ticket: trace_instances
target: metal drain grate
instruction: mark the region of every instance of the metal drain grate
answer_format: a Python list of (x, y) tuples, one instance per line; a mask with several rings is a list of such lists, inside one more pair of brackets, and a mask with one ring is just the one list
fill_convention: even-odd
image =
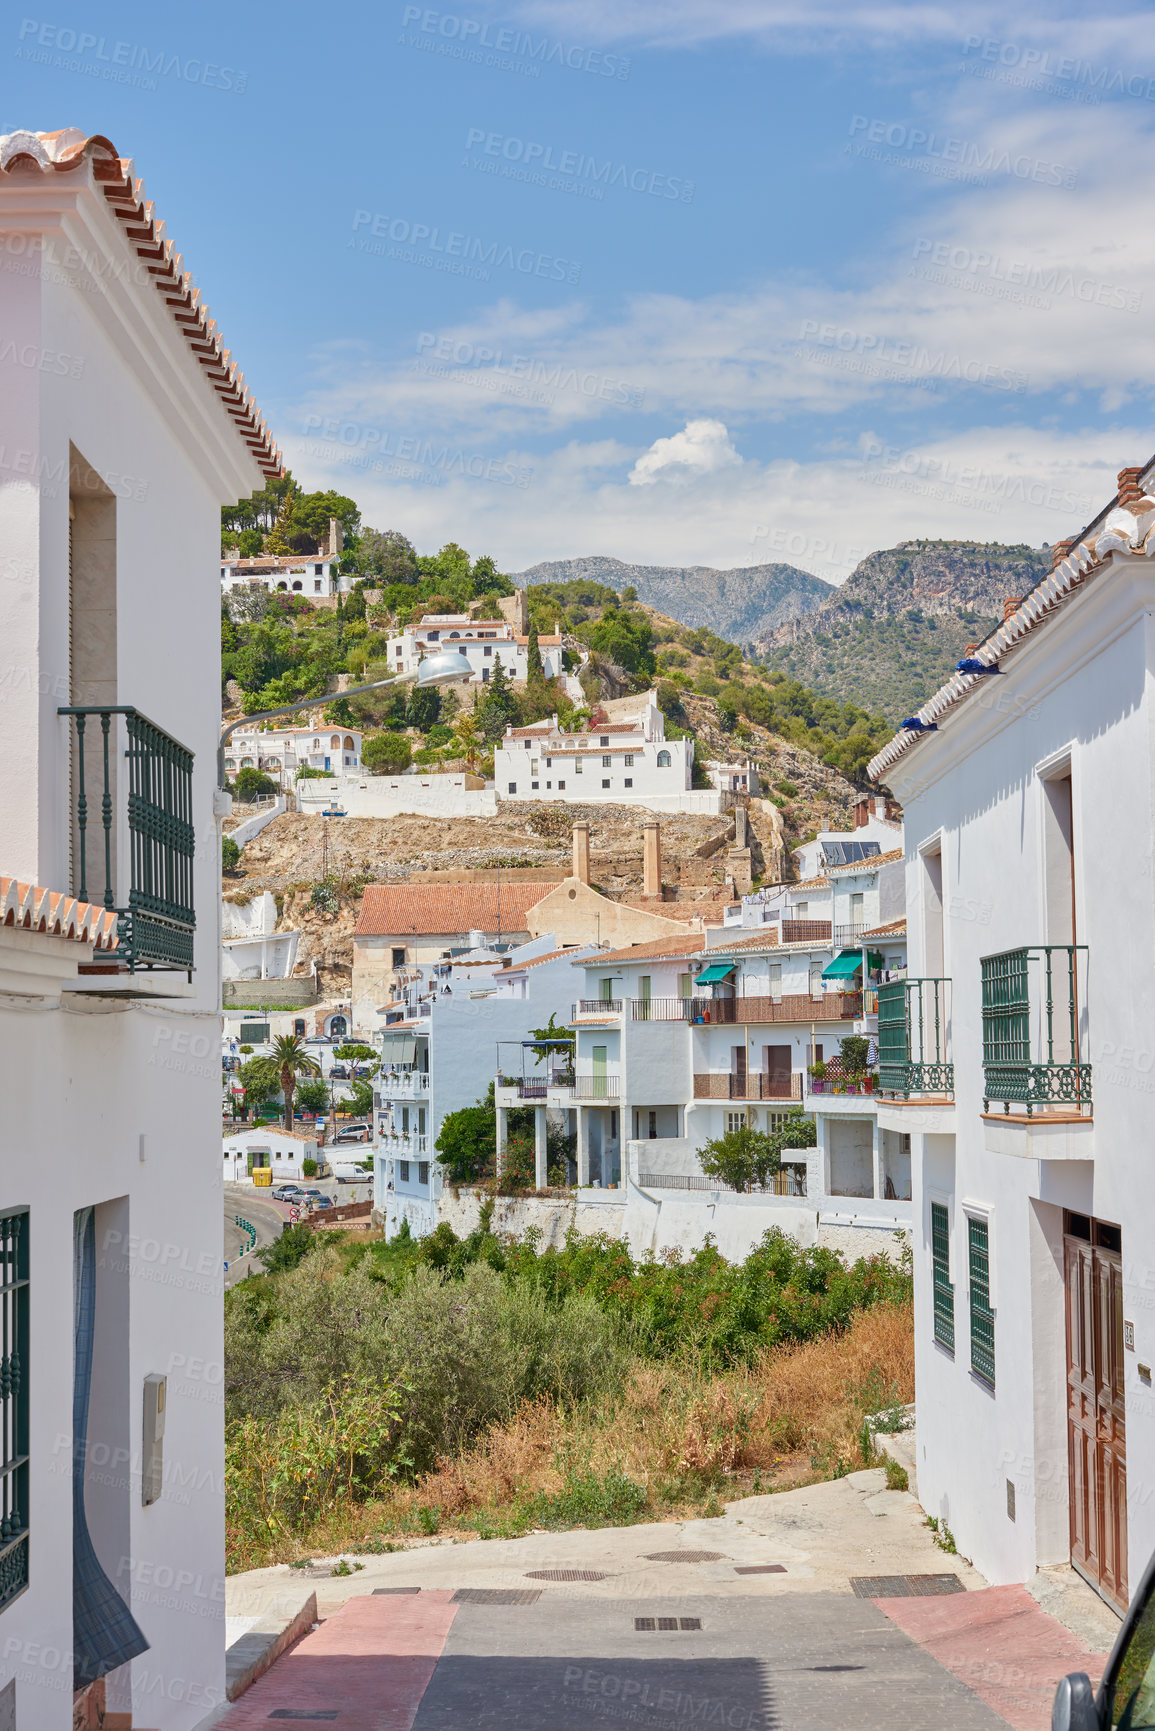
[(669, 1632), (701, 1630), (701, 1619), (696, 1617), (635, 1617), (634, 1622), (635, 1631), (640, 1632), (664, 1631)]
[(734, 1572), (738, 1575), (753, 1575), (787, 1573), (786, 1566), (779, 1564), (767, 1564), (769, 1565), (736, 1566)]
[(943, 1595), (965, 1591), (963, 1584), (954, 1573), (937, 1574), (860, 1577), (852, 1578), (850, 1584), (855, 1596), (869, 1599)]
[(647, 1554), (646, 1560), (658, 1562), (674, 1562), (701, 1563), (726, 1560), (724, 1554), (705, 1550), (680, 1550)]
[(523, 1605), (535, 1604), (541, 1598), (541, 1589), (501, 1589), (467, 1588), (457, 1590), (454, 1594), (451, 1602), (457, 1604)]
[(578, 1569), (533, 1570), (526, 1572), (526, 1578), (556, 1582), (600, 1582), (610, 1577), (602, 1572)]
[(417, 1586), (396, 1586), (394, 1587), (384, 1587), (372, 1590), (372, 1596), (393, 1595), (417, 1595), (421, 1589)]
[(320, 1709), (311, 1710), (301, 1709), (280, 1708), (274, 1710), (267, 1716), (271, 1719), (291, 1720), (333, 1721), (339, 1717), (339, 1710), (335, 1709), (328, 1710)]

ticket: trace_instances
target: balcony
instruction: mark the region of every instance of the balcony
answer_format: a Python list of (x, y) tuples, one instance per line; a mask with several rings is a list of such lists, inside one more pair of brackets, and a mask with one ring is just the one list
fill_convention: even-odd
[(562, 1090), (572, 1090), (574, 1083), (574, 1074), (571, 1068), (561, 1066), (531, 1077), (506, 1075), (499, 1072), (496, 1078), (496, 1087), (516, 1090), (518, 1099), (530, 1101), (546, 1101), (550, 1093)]
[(849, 925), (834, 925), (832, 931), (832, 948), (841, 949), (861, 947), (863, 935), (867, 927), (861, 923)]
[(1086, 1027), (1087, 946), (1044, 945), (1017, 949), (982, 958), (982, 992), (984, 1112), (992, 1101), (1001, 1102), (1007, 1115), (1012, 1105), (1024, 1106), (1028, 1119), (1038, 1110), (1090, 1116), (1092, 1108), (1091, 1065), (1083, 1059), (1089, 1045)]
[[(194, 962), (193, 866), (195, 839), (192, 812), (192, 752), (130, 706), (60, 708), (75, 724), (71, 763), (74, 804), (71, 825), (74, 893), (80, 901), (100, 901), (117, 916), (118, 945), (103, 965), (88, 971), (135, 973), (139, 970), (185, 971), (191, 981)], [(120, 762), (127, 762), (127, 779), (120, 771)]]
[(582, 999), (573, 1005), (571, 1018), (574, 1022), (585, 1019), (603, 1020), (621, 1015), (623, 1004), (621, 999)]
[[(852, 1021), (861, 1014), (862, 994), (858, 992), (824, 992), (818, 997), (803, 993), (762, 996), (754, 995), (724, 999), (650, 1000), (651, 1014), (634, 1019), (669, 1020), (683, 1019), (696, 1024), (730, 1024), (822, 1023)], [(651, 1013), (655, 1003), (663, 1007), (659, 1016)], [(681, 1005), (681, 1014), (674, 1014), (674, 1005)]]
[(379, 1072), (376, 1081), (378, 1091), (383, 1101), (399, 1099), (407, 1100), (427, 1096), (429, 1089), (429, 1078), (428, 1071), (417, 1069), (391, 1073)]
[(801, 1103), (803, 1096), (803, 1078), (801, 1072), (793, 1072), (790, 1076), (750, 1071), (743, 1074), (730, 1072), (698, 1073), (694, 1074), (694, 1098), (745, 1101), (771, 1101)]
[[(636, 1180), (639, 1188), (735, 1194), (733, 1187), (715, 1178), (699, 1174), (668, 1174), (657, 1172), (640, 1171)], [(799, 1163), (784, 1164), (765, 1186), (752, 1186), (746, 1195), (772, 1195), (803, 1198), (807, 1195), (806, 1166)]]
[(799, 943), (830, 943), (832, 939), (832, 925), (831, 921), (813, 920), (782, 920), (780, 942), (784, 944)]
[(584, 1101), (615, 1100), (619, 1099), (620, 1078), (617, 1073), (595, 1073), (578, 1073), (573, 1077), (572, 1090), (574, 1099)]
[(954, 1066), (950, 1058), (950, 980), (940, 978), (909, 978), (880, 985), (878, 989), (878, 1089), (881, 1094), (906, 1100), (931, 1098), (950, 1099), (954, 1091)]

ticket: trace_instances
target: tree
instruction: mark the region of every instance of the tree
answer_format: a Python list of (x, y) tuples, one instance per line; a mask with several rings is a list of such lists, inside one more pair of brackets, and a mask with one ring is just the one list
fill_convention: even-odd
[(487, 593), (508, 596), (514, 593), (514, 587), (507, 576), (497, 571), (494, 561), (490, 556), (482, 555), (475, 561), (471, 573), (475, 594), (479, 595)]
[(538, 633), (536, 623), (531, 621), (529, 626), (527, 650), (527, 681), (539, 681), (544, 678), (544, 670), (539, 645)]
[(715, 1177), (738, 1192), (745, 1192), (764, 1180), (760, 1174), (778, 1170), (767, 1135), (743, 1123), (739, 1128), (707, 1142), (699, 1151), (698, 1158), (703, 1172), (708, 1176)]
[(232, 786), (232, 791), (237, 798), (244, 803), (252, 803), (258, 800), (275, 796), (277, 792), (277, 784), (271, 777), (252, 767), (243, 767), (238, 772)]
[(314, 553), (326, 540), (331, 519), (337, 518), (345, 535), (355, 534), (360, 522), (359, 508), (353, 500), (332, 490), (307, 494), (298, 492), (289, 499), (268, 540), (269, 550), (280, 553)]
[(319, 1240), (308, 1225), (300, 1223), (283, 1227), (280, 1236), (269, 1245), (256, 1252), (256, 1256), (269, 1274), (279, 1274), (288, 1272), (295, 1268), (317, 1247)]
[(358, 1042), (346, 1042), (334, 1049), (333, 1055), (337, 1060), (359, 1063), (366, 1063), (372, 1061), (377, 1057), (373, 1048), (366, 1044)]
[(248, 528), (240, 532), (237, 543), (237, 551), (240, 558), (251, 558), (260, 555), (263, 550), (264, 539), (260, 531), (255, 528)]
[(501, 657), (497, 654), (485, 695), (475, 708), (474, 717), (482, 738), (488, 744), (496, 744), (503, 736), (507, 726), (517, 720), (517, 704), (510, 680), (502, 664)]
[(371, 1115), (373, 1108), (373, 1090), (370, 1080), (358, 1078), (350, 1083), (346, 1098), (341, 1103), (341, 1111), (353, 1116), (364, 1117)]
[(441, 708), (441, 691), (435, 687), (418, 688), (413, 686), (409, 691), (406, 709), (406, 720), (408, 725), (423, 733), (427, 733), (431, 727), (437, 724)]
[(222, 836), (222, 871), (230, 874), (234, 872), (240, 859), (241, 849), (231, 836)]
[(355, 568), (362, 576), (379, 579), (381, 586), (398, 583), (413, 584), (418, 581), (419, 573), (416, 551), (408, 538), (398, 531), (366, 529), (360, 536), (357, 545), (352, 551), (352, 560)]
[(384, 733), (374, 736), (362, 743), (362, 764), (370, 773), (380, 775), (396, 775), (408, 768), (412, 761), (412, 749), (409, 739), (401, 734)]
[(493, 1171), (496, 1157), (496, 1116), (492, 1108), (479, 1104), (446, 1114), (435, 1147), (446, 1176), (453, 1185), (471, 1183)]
[(529, 1030), (533, 1039), (542, 1043), (532, 1047), (537, 1063), (547, 1060), (552, 1056), (573, 1066), (576, 1036), (574, 1032), (555, 1025), (555, 1014), (551, 1011), (548, 1023), (543, 1027)]
[(277, 1067), (270, 1057), (256, 1055), (240, 1066), (236, 1072), (237, 1078), (244, 1090), (244, 1100), (247, 1108), (257, 1108), (275, 1097), (279, 1091), (280, 1083)]
[(478, 726), (472, 713), (464, 712), (458, 718), (455, 724), (454, 731), (461, 747), (468, 767), (474, 767), (480, 754), (480, 740)]
[(320, 1066), (306, 1051), (302, 1037), (298, 1035), (276, 1036), (272, 1044), (271, 1060), (277, 1068), (285, 1103), (285, 1129), (293, 1129), (293, 1098), (298, 1076), (320, 1076)]
[(302, 1110), (322, 1115), (327, 1111), (330, 1103), (330, 1090), (321, 1078), (306, 1078), (297, 1085), (295, 1092), (296, 1105)]

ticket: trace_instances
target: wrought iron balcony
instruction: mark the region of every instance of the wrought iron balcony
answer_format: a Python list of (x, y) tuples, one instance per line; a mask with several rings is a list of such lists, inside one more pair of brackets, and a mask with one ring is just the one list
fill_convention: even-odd
[(617, 1100), (619, 1096), (620, 1079), (617, 1073), (595, 1073), (576, 1074), (573, 1079), (573, 1094), (575, 1099), (584, 1100)]
[[(75, 745), (72, 761), (74, 805), (71, 822), (74, 894), (81, 900), (99, 900), (118, 915), (118, 944), (110, 959), (131, 973), (141, 968), (186, 971), (191, 979), (194, 962), (193, 866), (195, 842), (192, 808), (192, 752), (131, 706), (85, 706), (60, 709), (75, 721)], [(122, 735), (128, 782), (120, 773)], [(89, 812), (99, 801), (99, 816)]]
[(949, 1054), (950, 1008), (950, 981), (944, 978), (911, 978), (885, 983), (878, 987), (878, 1092), (907, 1099), (926, 1096), (954, 1098), (954, 1066)]
[(622, 1011), (622, 999), (582, 999), (573, 1005), (571, 1020), (575, 1021), (588, 1017), (599, 1019), (619, 1016)]
[(1028, 1118), (1039, 1108), (1061, 1107), (1084, 1115), (1092, 1110), (1091, 1065), (1082, 1057), (1089, 1045), (1085, 1027), (1087, 946), (1045, 945), (1021, 948), (982, 958), (982, 990), (984, 1110), (994, 1101), (1002, 1102), (1006, 1113), (1012, 1105), (1024, 1105)]
[(832, 941), (832, 923), (828, 920), (790, 920), (782, 919), (780, 943), (785, 944), (806, 942), (811, 943), (823, 943)]

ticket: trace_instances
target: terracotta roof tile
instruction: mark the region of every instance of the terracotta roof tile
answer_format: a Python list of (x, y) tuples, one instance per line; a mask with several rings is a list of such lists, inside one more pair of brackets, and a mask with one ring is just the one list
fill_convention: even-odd
[(205, 371), (206, 378), (260, 470), (269, 477), (282, 474), (282, 459), (233, 359), (171, 240), (146, 197), (143, 182), (134, 178), (132, 160), (122, 159), (108, 138), (68, 128), (54, 132), (15, 131), (0, 138), (0, 173), (35, 165), (46, 174), (70, 173), (90, 167), (96, 190), (103, 193), (111, 214), (123, 227), (127, 247), (143, 260), (193, 358)]
[(707, 923), (722, 923), (724, 909), (731, 904), (727, 901), (670, 903), (651, 900), (640, 899), (624, 901), (620, 904), (637, 910), (656, 914), (663, 918), (688, 923), (703, 921)]
[(907, 935), (907, 925), (906, 916), (878, 926), (862, 933), (862, 938), (867, 939), (903, 937)]
[(78, 901), (70, 896), (8, 877), (0, 876), (0, 924), (71, 939), (104, 951), (114, 950), (117, 943), (117, 917), (115, 911), (91, 903)]
[(666, 955), (671, 958), (695, 955), (704, 952), (705, 936), (699, 933), (680, 937), (673, 936), (645, 942), (614, 951), (605, 951), (574, 962), (574, 966), (599, 967), (607, 963), (660, 958)]
[(906, 856), (903, 846), (875, 855), (867, 856), (860, 860), (839, 866), (831, 866), (827, 868), (830, 875), (843, 874), (851, 874), (872, 869), (877, 866), (901, 860)]
[(366, 888), (354, 936), (457, 934), (478, 930), (486, 933), (526, 931), (525, 916), (532, 907), (557, 886), (553, 881), (525, 881), (509, 884), (370, 885)]

